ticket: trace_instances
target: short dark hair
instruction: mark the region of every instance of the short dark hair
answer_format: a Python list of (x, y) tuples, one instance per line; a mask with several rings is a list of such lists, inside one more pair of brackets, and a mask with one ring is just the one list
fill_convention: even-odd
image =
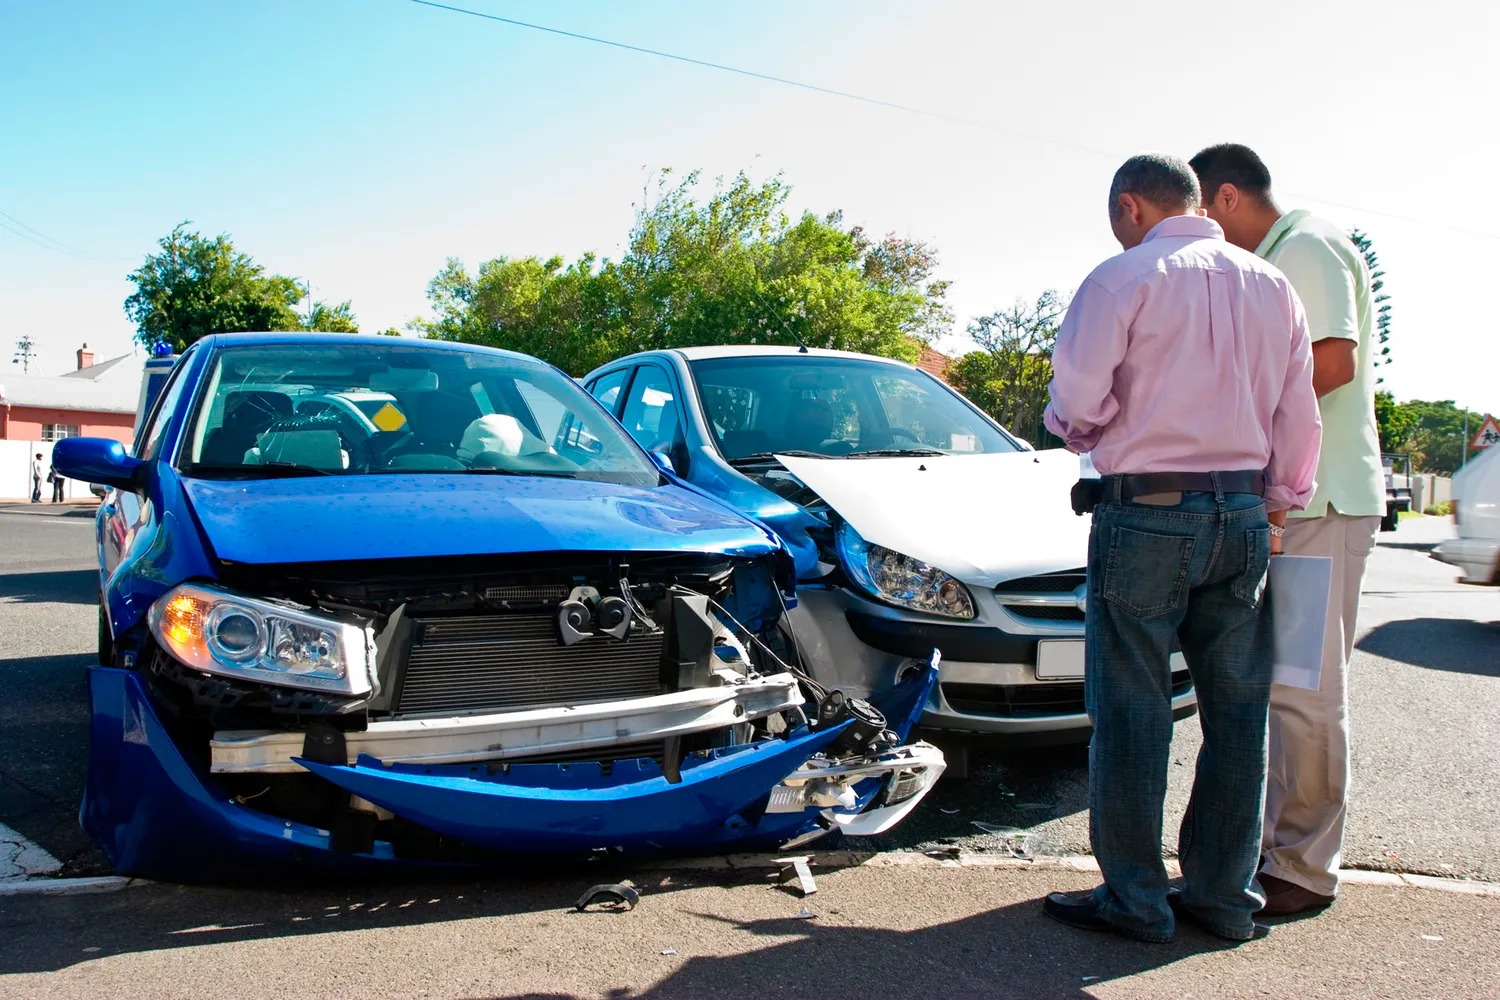
[(1129, 193), (1163, 209), (1197, 208), (1201, 202), (1199, 186), (1193, 171), (1180, 158), (1159, 154), (1140, 154), (1130, 158), (1115, 172), (1110, 191), (1110, 214), (1113, 219), (1119, 212), (1119, 195)]
[(1234, 143), (1224, 143), (1205, 148), (1188, 161), (1198, 178), (1202, 190), (1210, 201), (1224, 183), (1232, 184), (1243, 193), (1265, 202), (1270, 199), (1272, 181), (1270, 172), (1259, 156), (1247, 146)]

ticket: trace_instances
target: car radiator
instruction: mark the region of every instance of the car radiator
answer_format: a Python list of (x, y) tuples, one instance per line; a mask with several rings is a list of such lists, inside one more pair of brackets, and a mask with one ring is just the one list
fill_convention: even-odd
[(537, 707), (584, 704), (652, 696), (662, 692), (663, 631), (633, 633), (624, 641), (597, 635), (571, 646), (561, 645), (555, 613), (417, 618), (401, 682), (394, 700), (393, 715), (399, 717), (469, 714)]

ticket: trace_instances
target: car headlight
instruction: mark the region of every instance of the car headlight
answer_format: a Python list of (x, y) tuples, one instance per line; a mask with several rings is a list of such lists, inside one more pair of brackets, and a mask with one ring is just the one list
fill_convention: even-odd
[(192, 584), (175, 587), (152, 606), (148, 619), (152, 633), (163, 648), (191, 669), (279, 686), (333, 692), (357, 696), (372, 691), (374, 633), (367, 627), (336, 620), (304, 609)]
[(847, 522), (839, 527), (837, 538), (839, 556), (846, 572), (856, 584), (874, 597), (892, 604), (924, 612), (966, 619), (975, 617), (972, 598), (964, 585), (952, 576), (922, 561), (865, 540)]

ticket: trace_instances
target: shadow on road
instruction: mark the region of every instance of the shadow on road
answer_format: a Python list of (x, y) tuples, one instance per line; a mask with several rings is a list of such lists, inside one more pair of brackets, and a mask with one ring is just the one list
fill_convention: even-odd
[(1379, 548), (1402, 550), (1426, 553), (1430, 552), (1440, 543), (1436, 541), (1427, 542), (1405, 541), (1389, 541), (1382, 539), (1378, 542)]
[[(563, 943), (611, 936), (652, 907), (672, 912), (674, 927), (684, 918), (719, 925), (740, 954), (692, 958), (667, 978), (643, 991), (617, 990), (611, 996), (660, 1000), (714, 996), (794, 995), (1087, 997), (1089, 987), (1232, 946), (1187, 927), (1180, 928), (1175, 944), (1149, 945), (1068, 928), (1044, 918), (1037, 899), (1025, 899), (965, 918), (910, 930), (852, 926), (830, 920), (785, 918), (737, 920), (673, 902), (672, 894), (703, 886), (723, 886), (747, 893), (765, 889), (765, 870), (637, 876), (643, 893), (640, 913), (575, 913), (569, 905), (596, 872), (561, 878), (351, 888), (344, 892), (317, 890), (245, 890), (150, 886), (104, 896), (36, 899), (6, 923), (5, 946), (0, 949), (0, 975), (58, 971), (101, 957), (280, 939), (287, 954), (298, 953), (297, 939), (313, 935), (408, 928), (518, 915)], [(502, 925), (497, 924), (494, 960), (501, 968), (508, 960)], [(511, 994), (545, 1000), (570, 993)], [(741, 936), (774, 940), (747, 945)], [(464, 940), (479, 929), (455, 933)], [(837, 877), (825, 868), (819, 878)], [(580, 952), (579, 963), (594, 961)]]
[[(1357, 648), (1370, 654), (1425, 668), (1500, 678), (1500, 622), (1485, 623), (1462, 619), (1434, 618), (1419, 618), (1389, 622), (1376, 627), (1356, 643)], [(1495, 612), (1500, 616), (1500, 599)]]
[(93, 569), (83, 569), (11, 574), (0, 575), (0, 602), (15, 603), (59, 603), (97, 605), (100, 579), (98, 571)]

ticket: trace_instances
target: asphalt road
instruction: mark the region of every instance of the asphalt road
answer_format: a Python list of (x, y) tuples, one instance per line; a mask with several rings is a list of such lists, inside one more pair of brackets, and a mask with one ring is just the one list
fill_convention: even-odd
[[(1500, 881), (1500, 766), (1500, 590), (1460, 587), (1448, 567), (1428, 559), (1428, 550), (1452, 529), (1446, 521), (1418, 518), (1382, 541), (1372, 560), (1353, 670), (1354, 789), (1344, 863), (1349, 866)], [(36, 841), (66, 863), (70, 875), (106, 870), (76, 825), (88, 732), (82, 670), (92, 660), (96, 623), (91, 521), (87, 517), (0, 512), (0, 763), (0, 821)], [(1009, 853), (1023, 845), (1033, 854), (1087, 854), (1086, 760), (1078, 749), (991, 755), (981, 760), (969, 782), (941, 784), (896, 833), (862, 846)], [(1177, 724), (1165, 841), (1170, 851), (1186, 799), (1200, 736), (1196, 718)], [(981, 831), (976, 820), (1002, 832)]]

